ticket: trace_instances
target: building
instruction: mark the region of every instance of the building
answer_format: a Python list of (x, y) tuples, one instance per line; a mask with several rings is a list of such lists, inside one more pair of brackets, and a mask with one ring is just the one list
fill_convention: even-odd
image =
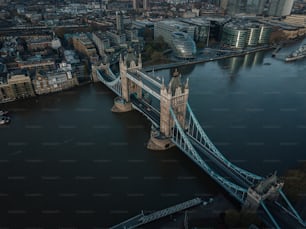
[(263, 14), (264, 10), (265, 2), (267, 0), (221, 0), (220, 5), (220, 7), (226, 11), (226, 14), (232, 15), (244, 13), (245, 14)]
[(116, 11), (116, 29), (118, 33), (122, 33), (124, 30), (123, 15), (122, 11)]
[(134, 42), (139, 42), (138, 30), (136, 29), (128, 29), (124, 32), (126, 32), (126, 36), (129, 41)]
[(272, 27), (268, 25), (260, 25), (260, 29), (258, 41), (258, 44), (263, 45), (269, 44), (270, 38), (272, 31)]
[(20, 69), (26, 69), (30, 71), (38, 70), (42, 69), (47, 70), (54, 69), (55, 67), (55, 60), (51, 58), (45, 59), (43, 59), (39, 56), (34, 56), (36, 57), (28, 58), (28, 60), (24, 61), (17, 60), (17, 67)]
[(14, 101), (16, 98), (14, 92), (12, 88), (8, 83), (7, 81), (8, 79), (8, 75), (6, 74), (2, 76), (1, 75), (0, 82), (0, 103), (6, 103), (4, 102)]
[(187, 33), (181, 32), (173, 32), (172, 35), (171, 46), (176, 56), (176, 57), (186, 59), (194, 58), (196, 54), (196, 47), (195, 43), (190, 37)]
[(115, 45), (126, 46), (126, 35), (124, 33), (120, 34), (119, 34), (115, 32), (107, 31), (106, 34), (109, 38), (110, 36), (111, 43), (112, 41)]
[(149, 6), (149, 0), (143, 0), (143, 8), (144, 10), (148, 10)]
[(154, 37), (155, 39), (160, 36), (163, 37), (164, 41), (170, 45), (175, 52), (176, 57), (186, 58), (190, 58), (193, 57), (189, 54), (191, 53), (194, 55), (196, 52), (196, 48), (195, 44), (194, 39), (196, 32), (196, 26), (193, 26), (189, 24), (180, 21), (172, 20), (163, 20), (165, 21), (160, 21), (154, 24)]
[(182, 4), (189, 3), (190, 0), (166, 0), (167, 3), (178, 5), (176, 4)]
[(35, 78), (32, 82), (35, 90), (35, 93), (39, 95), (42, 94), (46, 94), (54, 92), (60, 91), (71, 88), (77, 85), (78, 83), (76, 78), (72, 76), (72, 68), (70, 64), (62, 63), (61, 63), (58, 69), (51, 71), (42, 71), (42, 70), (38, 72)]
[(80, 53), (88, 57), (94, 56), (98, 56), (97, 55), (96, 49), (92, 41), (88, 38), (86, 34), (82, 33), (80, 34), (75, 34), (72, 38), (74, 48)]
[(133, 9), (135, 10), (140, 9), (147, 10), (149, 7), (149, 0), (132, 0), (133, 4)]
[(297, 15), (292, 15), (285, 17), (287, 18), (283, 20), (285, 23), (290, 25), (297, 26), (304, 28), (306, 27), (306, 15), (299, 15), (295, 14)]
[(154, 26), (154, 38), (156, 38), (160, 36), (162, 36), (165, 41), (170, 44), (171, 42), (172, 36), (172, 32), (183, 32), (188, 34), (191, 38), (192, 39), (194, 39), (196, 31), (196, 26), (193, 26), (189, 24), (180, 21), (174, 20), (164, 20), (162, 21), (156, 22)]
[(74, 64), (79, 64), (80, 62), (80, 60), (76, 52), (74, 51), (76, 50), (64, 50), (64, 57), (65, 61), (69, 64), (76, 65)]
[(189, 24), (196, 27), (194, 37), (194, 39), (196, 42), (201, 41), (205, 41), (205, 43), (208, 39), (210, 31), (210, 21), (203, 17), (199, 17), (195, 18), (183, 19), (181, 21), (187, 24)]
[(51, 37), (37, 37), (36, 39), (30, 38), (26, 40), (28, 49), (30, 51), (43, 50), (49, 47), (52, 47), (52, 41)]
[(152, 33), (152, 37), (148, 38), (150, 39), (154, 39), (153, 34), (154, 36), (154, 23), (150, 21), (146, 20), (134, 20), (136, 21), (132, 21), (132, 28), (137, 29), (138, 31), (138, 35), (143, 37), (146, 39), (146, 37), (144, 37), (146, 30), (150, 30)]
[(270, 16), (277, 16), (281, 17), (290, 15), (291, 13), (292, 8), (294, 3), (294, 0), (268, 0), (268, 9), (267, 14)]
[(13, 72), (5, 79), (0, 83), (0, 102), (6, 102), (13, 101), (17, 99), (21, 99), (35, 96), (30, 77), (28, 75), (27, 76), (25, 71), (21, 71), (20, 70)]
[(260, 25), (256, 23), (249, 23), (249, 25), (247, 25), (249, 34), (248, 33), (248, 37), (246, 41), (246, 46), (251, 46), (249, 47), (256, 46), (257, 46), (259, 41), (260, 31)]
[(111, 49), (110, 42), (110, 40), (104, 33), (100, 32), (94, 32), (93, 34), (92, 32), (92, 37), (93, 41), (96, 46), (98, 50), (98, 52), (100, 56), (104, 56), (105, 54), (106, 53), (114, 51), (115, 50)]
[(248, 38), (248, 30), (245, 25), (231, 23), (227, 23), (224, 27), (223, 29), (222, 38), (221, 42), (223, 46), (231, 48), (241, 49), (246, 47), (246, 43)]
[(232, 21), (224, 25), (222, 34), (222, 38), (221, 42), (224, 47), (226, 47), (238, 49), (242, 49), (246, 47), (253, 47), (259, 45), (264, 45), (269, 43), (270, 36), (273, 29), (269, 26), (242, 20), (235, 20), (237, 21)]
[(136, 10), (137, 10), (138, 6), (137, 2), (138, 4), (138, 1), (136, 0), (132, 0), (133, 2), (133, 9)]

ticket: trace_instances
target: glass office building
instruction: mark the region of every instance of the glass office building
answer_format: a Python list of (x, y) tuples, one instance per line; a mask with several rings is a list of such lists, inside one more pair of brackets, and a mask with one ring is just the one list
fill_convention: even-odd
[(264, 25), (252, 22), (246, 21), (239, 20), (233, 21), (228, 23), (224, 25), (222, 34), (222, 38), (221, 42), (224, 47), (240, 49), (247, 47), (249, 47), (268, 44), (272, 30), (271, 26)]
[(194, 57), (196, 53), (196, 49), (195, 42), (191, 39), (189, 35), (183, 32), (174, 32), (170, 35), (172, 36), (172, 45), (171, 45), (175, 53), (176, 57), (186, 59), (194, 58)]
[(186, 23), (174, 20), (166, 20), (155, 23), (154, 28), (154, 38), (161, 36), (164, 40), (166, 42), (171, 46), (174, 51), (176, 56), (182, 58), (193, 58), (196, 51), (196, 46), (194, 40), (196, 32), (196, 27)]

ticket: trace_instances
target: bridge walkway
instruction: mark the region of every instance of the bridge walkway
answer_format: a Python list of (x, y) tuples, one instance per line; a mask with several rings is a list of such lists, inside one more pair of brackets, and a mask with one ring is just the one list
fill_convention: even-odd
[(134, 228), (150, 223), (159, 219), (170, 215), (187, 209), (198, 205), (202, 203), (202, 200), (199, 198), (195, 198), (190, 200), (189, 200), (162, 210), (157, 211), (147, 215), (144, 215), (142, 211), (142, 213), (127, 220), (110, 228), (111, 229), (129, 229)]

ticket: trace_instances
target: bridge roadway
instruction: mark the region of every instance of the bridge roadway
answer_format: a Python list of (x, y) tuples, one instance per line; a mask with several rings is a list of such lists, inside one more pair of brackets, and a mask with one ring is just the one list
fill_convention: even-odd
[(202, 200), (199, 198), (195, 198), (190, 200), (170, 207), (162, 210), (151, 213), (152, 214), (144, 215), (142, 211), (142, 213), (123, 222), (112, 227), (109, 229), (123, 229), (134, 228), (150, 223), (159, 219), (170, 215), (190, 208), (198, 205), (202, 203)]
[(206, 148), (204, 148), (194, 140), (194, 138), (187, 134), (187, 135), (193, 146), (199, 153), (200, 151), (200, 155), (205, 162), (208, 163), (210, 167), (220, 175), (226, 178), (232, 182), (237, 184), (247, 189), (249, 186), (249, 184), (234, 173), (233, 172), (229, 167), (225, 165), (224, 161), (223, 161), (216, 157)]
[(106, 74), (104, 70), (98, 70), (98, 71), (101, 75), (101, 77), (102, 75), (104, 79), (110, 83), (116, 79), (116, 76), (111, 74), (111, 75)]
[(160, 122), (160, 114), (154, 107), (149, 105), (148, 103), (143, 100), (141, 100), (137, 99), (135, 95), (131, 95), (130, 98), (133, 105), (138, 111), (144, 115), (152, 122), (157, 126), (159, 126)]
[(136, 73), (128, 72), (127, 77), (129, 79), (144, 90), (149, 93), (157, 99), (160, 100), (160, 85), (156, 83), (158, 83), (159, 82), (152, 83), (155, 81), (149, 77), (144, 77), (145, 74), (141, 73), (140, 71), (136, 71)]

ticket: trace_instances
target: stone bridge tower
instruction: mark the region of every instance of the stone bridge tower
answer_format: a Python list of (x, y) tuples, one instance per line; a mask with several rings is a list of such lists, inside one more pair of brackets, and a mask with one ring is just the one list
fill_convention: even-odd
[(170, 106), (172, 107), (175, 113), (178, 120), (184, 129), (185, 124), (185, 120), (186, 110), (188, 99), (189, 94), (188, 79), (185, 84), (186, 85), (182, 85), (181, 79), (181, 75), (175, 70), (167, 89), (164, 84), (161, 89), (160, 110), (160, 132), (167, 137), (171, 137), (171, 129), (173, 126), (173, 122), (172, 118), (170, 114)]
[(185, 120), (188, 98), (189, 94), (188, 79), (184, 85), (183, 85), (181, 81), (181, 76), (176, 69), (171, 79), (167, 88), (163, 81), (160, 93), (160, 126), (159, 130), (152, 129), (151, 133), (151, 137), (148, 146), (149, 149), (160, 150), (164, 150), (174, 145), (171, 141), (171, 132), (174, 122), (171, 116), (170, 111), (171, 106), (181, 126), (184, 128), (185, 124)]
[(128, 72), (134, 72), (138, 70), (142, 69), (142, 61), (140, 53), (138, 57), (138, 59), (135, 55), (130, 48), (127, 54), (127, 55), (123, 57), (120, 54), (119, 65), (121, 82), (122, 92), (122, 96), (120, 99), (119, 97), (115, 98), (114, 105), (112, 109), (113, 112), (126, 112), (131, 110), (132, 106), (130, 100), (130, 95), (133, 93), (137, 93), (137, 96), (140, 98), (142, 94), (142, 88), (140, 88), (133, 82), (127, 77)]

